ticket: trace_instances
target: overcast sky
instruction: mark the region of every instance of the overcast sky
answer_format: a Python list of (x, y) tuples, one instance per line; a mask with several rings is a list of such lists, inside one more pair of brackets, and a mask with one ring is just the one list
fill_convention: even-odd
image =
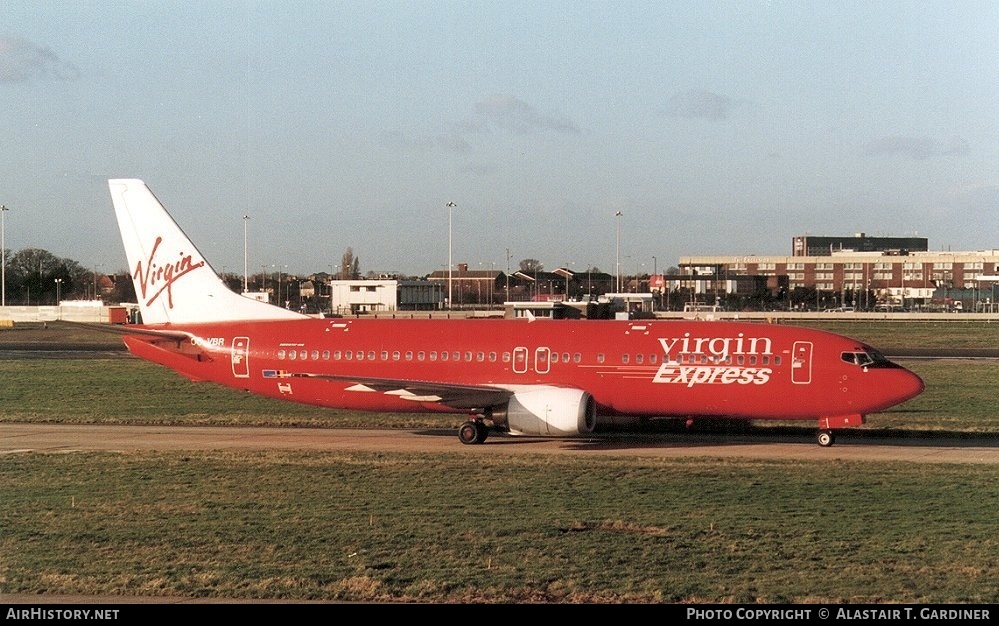
[(452, 260), (479, 269), (514, 269), (522, 258), (538, 259), (548, 270), (561, 266), (642, 273), (675, 265), (683, 255), (790, 254), (794, 235), (923, 236), (932, 250), (999, 249), (999, 2), (933, 1), (590, 1), (332, 2), (7, 0), (0, 5), (0, 190), (7, 249), (40, 248), (108, 273), (127, 269), (105, 181), (115, 177), (143, 178), (217, 270), (243, 273), (245, 225), (250, 274), (274, 266), (293, 273), (329, 270), (351, 246), (363, 270), (422, 275), (448, 266), (450, 208)]

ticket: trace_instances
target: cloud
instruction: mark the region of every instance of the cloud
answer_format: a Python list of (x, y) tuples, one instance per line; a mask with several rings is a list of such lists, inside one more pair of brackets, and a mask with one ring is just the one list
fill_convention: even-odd
[(971, 151), (969, 142), (961, 137), (954, 136), (949, 142), (942, 152), (943, 155), (950, 156), (963, 156), (969, 154)]
[(869, 156), (886, 155), (898, 155), (907, 156), (916, 160), (923, 160), (938, 156), (962, 156), (970, 153), (970, 146), (967, 140), (960, 137), (952, 137), (944, 147), (933, 138), (892, 135), (875, 140), (864, 147), (864, 154)]
[(61, 60), (55, 53), (48, 49), (41, 47), (21, 38), (8, 36), (0, 36), (0, 82), (16, 83), (28, 81), (35, 78), (45, 78), (68, 81), (77, 79), (79, 75), (77, 68), (69, 62)]
[(471, 146), (459, 135), (450, 133), (433, 136), (412, 137), (399, 131), (389, 131), (384, 134), (388, 141), (402, 148), (411, 150), (424, 151), (439, 150), (461, 154), (470, 152)]
[(475, 110), (480, 123), (471, 123), (466, 125), (467, 129), (485, 130), (489, 125), (516, 134), (527, 134), (542, 131), (551, 131), (562, 134), (579, 134), (580, 130), (571, 120), (543, 114), (527, 103), (513, 96), (497, 94), (475, 104)]
[(685, 92), (677, 93), (670, 97), (666, 105), (666, 114), (673, 117), (690, 118), (699, 118), (711, 120), (722, 120), (727, 118), (730, 111), (736, 106), (736, 102), (726, 96), (703, 90), (690, 90)]

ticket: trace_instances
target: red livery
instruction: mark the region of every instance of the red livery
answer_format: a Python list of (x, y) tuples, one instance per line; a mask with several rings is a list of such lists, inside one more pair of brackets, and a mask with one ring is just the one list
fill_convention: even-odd
[(668, 320), (466, 320), (314, 318), (247, 298), (229, 290), (141, 180), (114, 179), (109, 186), (138, 297), (143, 325), (128, 327), (126, 344), (133, 354), (168, 367), (195, 381), (209, 381), (268, 396), (325, 407), (388, 412), (450, 412), (470, 416), (458, 431), (462, 443), (483, 443), (491, 430), (520, 435), (569, 437), (597, 433), (602, 426), (643, 418), (812, 420), (818, 424), (820, 445), (833, 444), (833, 429), (863, 424), (864, 416), (904, 402), (924, 390), (921, 379), (858, 340), (814, 329), (756, 323)]

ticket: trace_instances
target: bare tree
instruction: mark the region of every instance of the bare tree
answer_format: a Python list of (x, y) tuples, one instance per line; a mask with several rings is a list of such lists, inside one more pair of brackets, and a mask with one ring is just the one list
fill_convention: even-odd
[(536, 259), (524, 259), (519, 262), (520, 271), (527, 273), (531, 273), (543, 271), (543, 264)]
[(359, 259), (355, 257), (352, 248), (348, 246), (343, 255), (338, 278), (343, 280), (356, 279), (359, 274)]

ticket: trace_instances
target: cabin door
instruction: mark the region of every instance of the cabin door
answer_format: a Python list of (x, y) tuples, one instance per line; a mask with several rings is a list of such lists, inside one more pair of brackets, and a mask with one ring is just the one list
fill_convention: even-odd
[(527, 347), (516, 347), (513, 351), (513, 369), (514, 373), (521, 374), (526, 373), (528, 366), (528, 357), (529, 353)]
[(249, 353), (249, 337), (234, 337), (232, 343), (231, 356), (233, 376), (237, 378), (249, 378), (249, 365), (248, 361)]
[(791, 382), (797, 384), (809, 384), (811, 381), (812, 365), (812, 354), (813, 344), (810, 342), (799, 341), (794, 343), (791, 364)]
[(535, 361), (534, 368), (537, 374), (547, 374), (550, 370), (550, 366), (551, 352), (549, 348), (545, 347), (538, 347), (535, 352)]

